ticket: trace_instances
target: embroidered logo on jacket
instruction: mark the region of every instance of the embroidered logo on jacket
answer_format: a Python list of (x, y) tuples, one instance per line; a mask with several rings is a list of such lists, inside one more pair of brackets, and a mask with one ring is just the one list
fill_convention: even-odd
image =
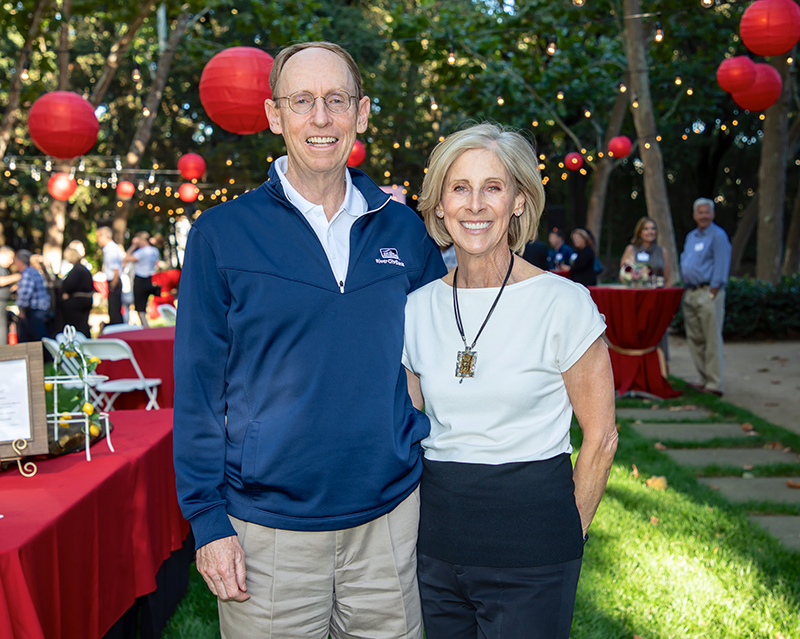
[(376, 258), (376, 263), (383, 264), (392, 264), (403, 267), (406, 265), (400, 260), (398, 252), (396, 248), (381, 248), (380, 251), (381, 258)]

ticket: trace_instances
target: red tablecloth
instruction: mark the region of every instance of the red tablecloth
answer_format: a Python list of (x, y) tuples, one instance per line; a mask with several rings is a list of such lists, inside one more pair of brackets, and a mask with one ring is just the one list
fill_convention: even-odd
[[(162, 382), (159, 388), (157, 399), (160, 408), (169, 408), (173, 406), (174, 387), (173, 364), (173, 355), (175, 328), (171, 326), (137, 330), (101, 335), (100, 338), (116, 338), (128, 342), (145, 378), (160, 378)], [(111, 379), (135, 377), (136, 375), (130, 363), (126, 361), (103, 361), (98, 367), (98, 374), (106, 375)], [(148, 402), (144, 390), (121, 394), (114, 404), (115, 409), (133, 409), (144, 408)]]
[(172, 551), (180, 548), (189, 531), (189, 525), (181, 516), (177, 502), (172, 457), (172, 410), (158, 411), (119, 411), (112, 413), (112, 440), (117, 452), (111, 454), (104, 439), (92, 447), (92, 462), (87, 462), (82, 452), (38, 462), (38, 473), (32, 478), (23, 478), (15, 467), (0, 474), (0, 598), (0, 637), (21, 639), (62, 638), (94, 639), (103, 636), (137, 598), (156, 590), (156, 572)]
[[(635, 288), (613, 285), (588, 287), (598, 308), (606, 317), (607, 326), (606, 337), (610, 344), (610, 355), (614, 374), (615, 388), (620, 395), (630, 391), (643, 391), (666, 399), (679, 395), (662, 375), (658, 354), (655, 349), (665, 333), (681, 302), (683, 288)], [(619, 351), (635, 351), (626, 353)]]

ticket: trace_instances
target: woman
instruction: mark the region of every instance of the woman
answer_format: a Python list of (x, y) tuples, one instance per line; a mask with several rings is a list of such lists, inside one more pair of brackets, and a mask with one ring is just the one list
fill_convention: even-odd
[(639, 219), (635, 227), (633, 237), (624, 252), (621, 261), (622, 266), (638, 263), (648, 265), (653, 276), (663, 276), (666, 282), (670, 282), (670, 272), (663, 248), (657, 244), (657, 225), (653, 219), (645, 216)]
[[(442, 246), (454, 243), (459, 267), (410, 295), (407, 301), (404, 364), (408, 370), (409, 392), (416, 408), (424, 407), (431, 422), (431, 435), (422, 442), (425, 451), (417, 564), (427, 639), (460, 637), (561, 638), (569, 635), (585, 536), (605, 488), (616, 445), (612, 372), (602, 335), (605, 327), (587, 291), (514, 255), (534, 238), (545, 199), (534, 148), (520, 135), (487, 123), (452, 134), (435, 148), (423, 184), (420, 206), (430, 235)], [(585, 436), (574, 470), (570, 460), (569, 427), (574, 410)]]
[(91, 272), (81, 263), (81, 256), (76, 249), (68, 247), (64, 250), (63, 257), (72, 267), (61, 285), (62, 300), (61, 304), (63, 324), (73, 326), (86, 337), (91, 337), (89, 318), (93, 305), (94, 284)]
[(585, 286), (595, 286), (597, 283), (597, 276), (595, 270), (595, 260), (594, 243), (591, 235), (584, 229), (579, 228), (574, 230), (571, 236), (572, 244), (575, 250), (570, 259), (571, 265), (569, 275), (571, 280)]

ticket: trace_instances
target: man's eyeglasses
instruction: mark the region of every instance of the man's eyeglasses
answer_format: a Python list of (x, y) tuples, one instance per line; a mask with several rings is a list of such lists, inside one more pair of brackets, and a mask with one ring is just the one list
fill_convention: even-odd
[(298, 114), (306, 114), (312, 111), (318, 98), (322, 98), (327, 109), (332, 113), (339, 114), (346, 112), (350, 107), (351, 101), (358, 99), (343, 91), (338, 91), (332, 92), (324, 96), (313, 96), (313, 94), (307, 91), (299, 91), (288, 96), (274, 97), (273, 100), (277, 101), (282, 99), (286, 99), (291, 110)]

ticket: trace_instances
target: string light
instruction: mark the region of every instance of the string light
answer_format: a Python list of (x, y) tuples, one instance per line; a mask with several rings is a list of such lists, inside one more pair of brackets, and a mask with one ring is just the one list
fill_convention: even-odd
[(794, 60), (791, 56), (787, 58), (787, 64), (791, 65), (793, 62)]
[(563, 100), (564, 98), (564, 92), (561, 90), (559, 90), (556, 96), (558, 100)]
[(455, 53), (453, 47), (451, 46), (448, 54), (447, 61), (450, 66), (454, 65), (456, 60), (455, 55)]
[(632, 107), (634, 108), (638, 108), (639, 106), (638, 96), (634, 96), (632, 103)]
[(83, 172), (85, 169), (85, 160), (83, 156), (82, 156), (79, 162), (78, 171)]
[(10, 160), (8, 167), (10, 170), (14, 170), (16, 167), (16, 163), (13, 157)]
[(29, 80), (29, 71), (30, 63), (27, 59), (23, 65), (23, 69), (21, 73), (21, 78), (24, 82)]
[(552, 40), (549, 42), (547, 46), (546, 51), (550, 56), (552, 56), (556, 53), (557, 49), (557, 38), (554, 36)]
[(674, 81), (675, 85), (679, 86), (682, 84), (682, 80), (680, 76), (677, 76)]
[(577, 7), (581, 7), (584, 6), (585, 2), (585, 0), (572, 0), (573, 5)]
[(701, 5), (705, 8), (709, 8), (713, 6), (714, 2), (714, 0), (701, 0)]
[(400, 145), (398, 141), (394, 141), (393, 146), (394, 149), (397, 149), (401, 146)]
[(693, 89), (694, 88), (690, 87), (686, 89), (686, 94), (690, 96), (693, 95)]
[(438, 105), (434, 97), (431, 97), (431, 109), (432, 111), (436, 111), (438, 109)]
[(664, 30), (662, 25), (660, 21), (656, 21), (656, 29), (654, 37), (655, 42), (659, 43), (663, 41), (664, 37)]
[(150, 111), (147, 106), (144, 106), (143, 109), (143, 116), (145, 117), (149, 117), (150, 115)]
[(50, 172), (52, 168), (52, 164), (51, 160), (47, 159), (45, 163), (45, 170), (48, 172)]
[(625, 84), (621, 82), (619, 85), (619, 90), (621, 93), (625, 93), (627, 90), (627, 88)]
[(532, 126), (534, 127), (538, 127), (539, 125), (539, 124), (538, 120), (534, 119), (532, 122)]
[(152, 170), (148, 178), (148, 182), (151, 184), (154, 183), (155, 179), (155, 172), (153, 171)]
[(504, 103), (504, 99), (501, 95), (497, 95), (496, 100), (498, 105), (502, 106)]
[(134, 67), (132, 73), (132, 77), (133, 81), (138, 83), (141, 79), (140, 67), (139, 66), (137, 62), (134, 62)]
[(592, 114), (590, 110), (589, 109), (585, 109), (584, 111), (584, 115), (586, 118), (590, 118)]

